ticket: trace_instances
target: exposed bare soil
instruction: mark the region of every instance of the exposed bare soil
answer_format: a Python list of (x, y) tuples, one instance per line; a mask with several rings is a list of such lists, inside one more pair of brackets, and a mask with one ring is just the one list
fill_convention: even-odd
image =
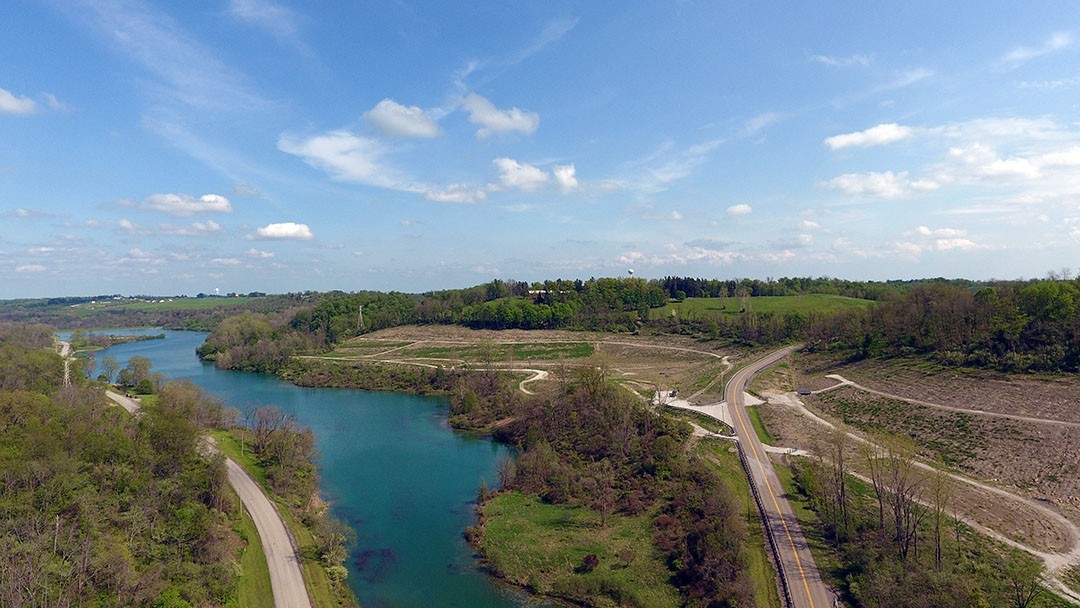
[(942, 368), (919, 360), (901, 359), (884, 361), (866, 360), (854, 363), (836, 363), (817, 355), (800, 354), (795, 358), (801, 371), (799, 382), (809, 388), (817, 390), (836, 383), (827, 374), (836, 373), (867, 387), (913, 399), (992, 412), (1012, 414), (1080, 423), (1080, 377), (1075, 375), (1041, 376), (1021, 374), (1006, 374), (989, 371)]

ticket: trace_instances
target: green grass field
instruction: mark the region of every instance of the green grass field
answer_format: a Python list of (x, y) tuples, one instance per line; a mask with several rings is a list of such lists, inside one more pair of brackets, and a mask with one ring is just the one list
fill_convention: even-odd
[(824, 294), (807, 294), (791, 296), (764, 296), (748, 298), (723, 297), (719, 298), (688, 298), (681, 302), (671, 302), (663, 307), (651, 310), (650, 316), (654, 319), (670, 317), (673, 313), (680, 318), (702, 318), (710, 316), (721, 316), (734, 317), (747, 312), (784, 314), (794, 312), (805, 314), (816, 313), (831, 313), (846, 310), (867, 308), (874, 305), (874, 301)]
[[(483, 553), (495, 571), (513, 583), (524, 585), (536, 592), (570, 599), (601, 598), (593, 606), (673, 607), (681, 604), (680, 595), (667, 581), (670, 572), (652, 546), (651, 515), (633, 516), (609, 515), (607, 527), (600, 527), (600, 513), (582, 507), (546, 504), (537, 498), (514, 492), (498, 494), (483, 505), (482, 514), (487, 520), (483, 528), (481, 546)], [(578, 572), (583, 560), (589, 553), (599, 557), (599, 564), (591, 572)]]
[(452, 359), (463, 360), (479, 364), (487, 360), (502, 362), (531, 360), (550, 360), (583, 358), (593, 355), (594, 349), (591, 344), (584, 342), (546, 343), (497, 344), (483, 345), (424, 346), (416, 348), (406, 348), (395, 352), (395, 356), (406, 357)]

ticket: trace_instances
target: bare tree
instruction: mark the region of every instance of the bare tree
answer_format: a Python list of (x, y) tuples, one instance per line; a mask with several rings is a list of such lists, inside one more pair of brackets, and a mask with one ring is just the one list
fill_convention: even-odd
[(120, 367), (119, 363), (116, 357), (112, 355), (106, 355), (101, 358), (100, 366), (109, 383), (113, 382)]
[(845, 455), (849, 443), (847, 433), (838, 427), (834, 427), (828, 436), (829, 455), (832, 462), (832, 470), (833, 496), (838, 516), (838, 522), (841, 534), (845, 536), (850, 526), (846, 478)]
[(930, 478), (929, 483), (929, 493), (934, 529), (935, 551), (935, 565), (940, 572), (943, 567), (942, 545), (943, 525), (947, 517), (950, 504), (952, 500), (954, 488), (948, 475), (943, 469), (938, 468)]
[(601, 515), (601, 527), (606, 527), (606, 518), (613, 508), (617, 498), (616, 490), (614, 484), (614, 471), (610, 461), (605, 459), (590, 464), (583, 482), (588, 494), (589, 507), (599, 511)]

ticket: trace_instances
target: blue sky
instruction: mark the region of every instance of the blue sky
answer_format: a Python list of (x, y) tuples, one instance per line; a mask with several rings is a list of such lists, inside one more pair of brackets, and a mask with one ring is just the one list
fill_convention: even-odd
[(832, 276), (859, 280), (926, 277), (1017, 278), (1080, 265), (1080, 15), (1071, 3), (972, 2), (850, 3), (609, 2), (361, 2), (18, 0), (0, 5), (5, 51), (0, 63), (0, 298), (110, 293), (191, 294), (214, 291), (379, 290), (417, 291), (474, 285), (496, 278), (526, 280), (624, 275), (730, 277)]

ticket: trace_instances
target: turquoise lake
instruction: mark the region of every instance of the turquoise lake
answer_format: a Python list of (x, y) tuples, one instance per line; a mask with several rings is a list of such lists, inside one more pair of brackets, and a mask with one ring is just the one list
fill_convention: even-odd
[[(334, 513), (355, 530), (358, 538), (349, 560), (350, 584), (364, 608), (428, 606), (495, 607), (538, 606), (523, 592), (494, 581), (482, 572), (462, 535), (464, 528), (474, 522), (473, 503), (481, 480), (493, 487), (497, 482), (496, 466), (508, 449), (492, 441), (452, 431), (447, 425), (447, 405), (445, 399), (341, 389), (311, 389), (297, 387), (266, 375), (223, 371), (199, 361), (194, 351), (206, 337), (202, 332), (165, 331), (166, 339), (142, 341), (115, 346), (100, 353), (115, 356), (122, 366), (135, 354), (151, 359), (153, 372), (161, 372), (167, 379), (189, 379), (226, 404), (242, 410), (272, 404), (313, 430), (320, 455), (321, 491)], [(162, 330), (119, 330), (106, 332), (161, 334)]]

